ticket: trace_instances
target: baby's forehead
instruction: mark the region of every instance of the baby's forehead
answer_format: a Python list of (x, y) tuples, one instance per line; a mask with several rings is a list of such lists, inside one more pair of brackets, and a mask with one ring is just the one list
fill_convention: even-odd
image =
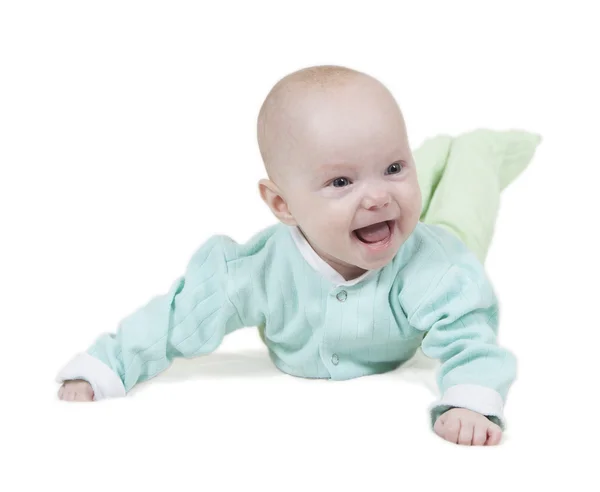
[(296, 180), (318, 182), (339, 175), (343, 176), (379, 172), (394, 162), (401, 161), (410, 162), (412, 158), (410, 149), (402, 128), (395, 123), (384, 120), (378, 125), (358, 120), (349, 122), (343, 118), (332, 122), (317, 122), (307, 131), (296, 133), (295, 137), (282, 146), (287, 145), (286, 158), (280, 161), (279, 165), (282, 172), (286, 173), (286, 178), (292, 177)]
[(334, 109), (328, 112), (319, 109), (302, 125), (289, 127), (295, 149), (322, 165), (357, 164), (365, 164), (373, 162), (385, 162), (392, 158), (405, 160), (410, 152), (404, 124), (398, 114), (374, 106), (350, 111)]
[(343, 164), (358, 166), (377, 161), (385, 162), (403, 151), (407, 144), (403, 118), (394, 97), (380, 82), (364, 74), (354, 73), (330, 79), (326, 83), (321, 80), (294, 76), (275, 86), (261, 109), (259, 117), (259, 145), (268, 172), (301, 171), (305, 173), (312, 173)]

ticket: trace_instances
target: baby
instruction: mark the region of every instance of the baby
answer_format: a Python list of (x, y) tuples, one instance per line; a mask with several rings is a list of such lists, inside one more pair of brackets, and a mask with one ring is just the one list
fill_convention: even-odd
[(432, 429), (444, 439), (463, 445), (494, 445), (500, 442), (504, 427), (503, 408), (508, 390), (515, 378), (516, 362), (512, 354), (496, 344), (498, 304), (480, 261), (458, 237), (440, 226), (421, 222), (422, 196), (402, 114), (392, 94), (372, 76), (344, 67), (320, 65), (295, 72), (278, 81), (263, 103), (258, 118), (258, 143), (268, 176), (259, 183), (260, 195), (279, 221), (241, 245), (226, 236), (212, 236), (192, 257), (185, 273), (166, 294), (156, 297), (121, 322), (116, 333), (104, 334), (85, 352), (78, 355), (57, 375), (61, 400), (88, 401), (125, 395), (134, 386), (167, 369), (174, 358), (205, 355), (217, 349), (226, 335), (243, 327), (257, 326), (274, 365), (285, 373), (299, 377), (343, 380), (395, 370), (421, 347), (426, 356), (441, 360), (438, 382), (442, 397), (430, 408)]

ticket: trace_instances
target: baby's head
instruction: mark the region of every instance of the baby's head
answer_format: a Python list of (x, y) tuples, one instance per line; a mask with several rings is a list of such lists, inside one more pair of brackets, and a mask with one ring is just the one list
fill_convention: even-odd
[(338, 66), (316, 66), (295, 72), (281, 79), (271, 90), (261, 108), (258, 119), (258, 143), (269, 179), (260, 180), (259, 187), (262, 198), (281, 222), (298, 227), (317, 254), (349, 281), (368, 270), (381, 268), (391, 260), (416, 227), (421, 211), (421, 194), (402, 114), (394, 98), (384, 85), (366, 74)]

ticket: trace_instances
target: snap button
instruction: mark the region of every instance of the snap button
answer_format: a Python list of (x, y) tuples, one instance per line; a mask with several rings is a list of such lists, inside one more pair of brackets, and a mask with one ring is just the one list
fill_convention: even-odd
[(344, 302), (347, 298), (347, 292), (343, 290), (336, 295), (337, 300), (341, 302)]
[(334, 365), (337, 365), (339, 362), (339, 356), (337, 354), (333, 354), (331, 360)]

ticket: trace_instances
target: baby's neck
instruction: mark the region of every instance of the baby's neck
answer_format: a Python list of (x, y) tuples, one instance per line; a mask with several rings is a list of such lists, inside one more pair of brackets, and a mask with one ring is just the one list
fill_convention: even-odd
[(341, 265), (334, 262), (328, 260), (324, 258), (324, 260), (342, 276), (346, 281), (350, 281), (363, 275), (367, 271), (356, 266), (348, 265)]
[(313, 244), (300, 228), (298, 228), (305, 240), (317, 255), (330, 266), (346, 280), (344, 281), (351, 281), (362, 275), (367, 271), (359, 267), (342, 262), (320, 250), (315, 244)]
[(367, 271), (359, 267), (341, 262), (334, 258), (320, 251), (311, 245), (315, 251), (320, 257), (343, 277), (346, 281), (350, 281), (363, 275)]

